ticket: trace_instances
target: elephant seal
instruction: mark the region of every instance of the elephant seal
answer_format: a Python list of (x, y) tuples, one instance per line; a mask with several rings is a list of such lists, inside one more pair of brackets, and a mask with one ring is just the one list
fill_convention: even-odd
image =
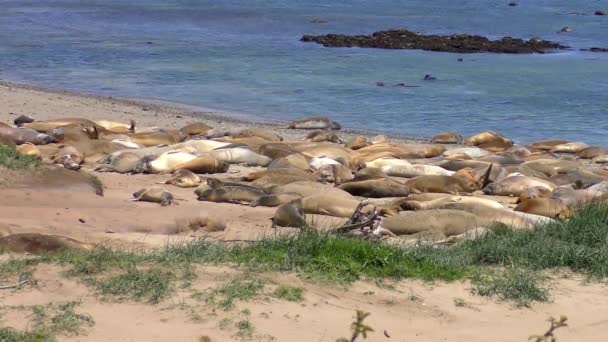
[(329, 215), (327, 216), (350, 218), (354, 213), (361, 201), (360, 201), (353, 197), (344, 197), (340, 195), (330, 194), (325, 194), (324, 193), (305, 197), (301, 199), (302, 207), (305, 213), (310, 214)]
[(328, 183), (333, 183), (337, 185), (353, 180), (354, 177), (350, 169), (340, 164), (323, 165), (315, 171), (315, 174), (319, 176), (322, 181)]
[[(180, 165), (188, 165), (187, 162), (188, 162), (198, 158), (195, 155), (188, 153), (176, 151), (167, 151), (151, 161), (148, 166), (148, 172), (156, 174), (157, 173), (165, 173), (172, 172), (178, 169), (177, 166)], [(185, 166), (180, 168), (186, 168)]]
[(186, 136), (183, 132), (179, 131), (158, 131), (160, 132), (142, 133), (135, 133), (127, 135), (131, 141), (144, 146), (147, 147), (162, 145), (173, 145), (181, 142), (185, 140)]
[(313, 131), (306, 136), (306, 139), (311, 141), (314, 142), (323, 142), (325, 141), (337, 143), (342, 143), (342, 141), (338, 136), (336, 133), (329, 131)]
[(199, 201), (207, 201), (219, 203), (225, 202), (228, 203), (251, 203), (266, 195), (264, 191), (247, 186), (223, 186), (223, 187), (208, 189), (201, 191), (197, 190), (196, 193)]
[(117, 145), (119, 145), (126, 148), (132, 149), (136, 149), (143, 148), (143, 146), (136, 143), (132, 142), (128, 140), (120, 139), (112, 139), (111, 142)]
[(219, 148), (226, 147), (232, 143), (227, 142), (210, 140), (204, 139), (191, 139), (173, 146), (173, 149), (186, 148), (192, 149), (198, 153), (207, 153)]
[(261, 166), (265, 167), (269, 165), (272, 159), (263, 155), (258, 154), (248, 149), (244, 148), (224, 148), (210, 151), (210, 155), (218, 159), (226, 162), (230, 164), (242, 164), (246, 166)]
[(474, 181), (465, 177), (455, 176), (425, 175), (413, 178), (407, 181), (406, 184), (412, 193), (423, 193), (427, 192), (456, 194), (465, 193), (471, 193), (479, 189), (479, 185)]
[(38, 255), (42, 255), (48, 253), (56, 252), (68, 249), (91, 250), (93, 245), (81, 242), (77, 240), (68, 237), (56, 235), (50, 235), (34, 233), (21, 233), (17, 234), (13, 234), (0, 238), (0, 251), (6, 251), (16, 253), (26, 253)]
[(303, 119), (293, 121), (288, 124), (288, 128), (293, 129), (324, 129), (339, 130), (341, 129), (341, 125), (334, 121), (324, 116), (310, 116), (312, 117), (307, 117)]
[(530, 199), (541, 198), (547, 198), (551, 197), (552, 191), (548, 188), (540, 186), (536, 186), (534, 187), (526, 188), (525, 190), (521, 192), (516, 203), (520, 203)]
[(442, 157), (450, 159), (461, 159), (463, 155), (464, 155), (470, 158), (478, 158), (490, 155), (491, 153), (485, 150), (478, 147), (465, 147), (463, 148), (457, 148), (448, 150), (442, 153)]
[(54, 163), (63, 165), (67, 169), (76, 171), (80, 170), (81, 164), (85, 163), (84, 162), (84, 158), (82, 154), (75, 148), (71, 146), (66, 146), (61, 148), (53, 158)]
[(608, 154), (603, 154), (605, 155), (600, 155), (592, 159), (593, 162), (599, 164), (604, 164), (608, 163)]
[(268, 176), (260, 178), (250, 183), (251, 186), (267, 191), (271, 191), (274, 187), (281, 186), (296, 182), (303, 181), (309, 181), (316, 182), (317, 180), (314, 176), (310, 176), (304, 177), (297, 175), (293, 175), (288, 174), (282, 175), (278, 175)]
[(206, 134), (208, 131), (212, 129), (212, 127), (211, 127), (206, 124), (202, 122), (195, 122), (186, 125), (180, 128), (180, 132), (181, 131), (185, 134), (190, 137), (195, 136)]
[(336, 160), (330, 158), (324, 157), (312, 157), (309, 162), (310, 167), (315, 170), (317, 170), (320, 168), (324, 166), (333, 165), (343, 165), (343, 164)]
[(262, 139), (266, 141), (278, 142), (283, 141), (282, 137), (266, 129), (258, 128), (247, 128), (245, 129), (241, 129), (231, 135), (235, 138), (244, 138), (257, 137)]
[(505, 139), (503, 140), (484, 143), (476, 146), (487, 151), (493, 152), (495, 153), (499, 152), (503, 152), (507, 150), (512, 147), (513, 147), (513, 143), (510, 139)]
[(43, 133), (39, 133), (38, 131), (28, 128), (20, 128), (4, 127), (0, 127), (0, 137), (10, 141), (16, 145), (22, 145), (20, 144), (30, 143), (36, 145), (44, 145), (52, 143), (57, 142), (56, 138), (50, 135)]
[(274, 160), (269, 164), (267, 168), (268, 170), (279, 169), (291, 169), (289, 168), (298, 169), (304, 171), (312, 172), (314, 170), (310, 167), (309, 162), (310, 158), (298, 152), (298, 153), (279, 158)]
[(578, 153), (590, 147), (588, 144), (581, 142), (569, 142), (571, 143), (567, 143), (554, 146), (550, 151), (552, 152), (563, 153)]
[(306, 156), (310, 158), (329, 158), (339, 162), (349, 168), (352, 163), (353, 156), (349, 150), (339, 145), (331, 143), (324, 144), (319, 142), (319, 145), (309, 147), (302, 149), (301, 153)]
[(524, 161), (518, 158), (508, 155), (490, 155), (482, 157), (475, 159), (478, 161), (482, 161), (488, 163), (490, 163), (501, 166), (514, 165), (518, 165), (523, 163)]
[(359, 181), (355, 181), (342, 184), (337, 187), (355, 196), (376, 198), (389, 197), (407, 197), (410, 192), (409, 187), (396, 181), (389, 179), (372, 179), (374, 180)]
[(185, 169), (181, 169), (176, 171), (172, 174), (170, 179), (162, 183), (165, 184), (171, 184), (182, 188), (197, 187), (201, 182), (201, 178), (196, 174), (189, 170)]
[(571, 216), (572, 214), (571, 210), (565, 205), (561, 201), (550, 198), (534, 198), (520, 202), (514, 210), (514, 211), (521, 212), (553, 218), (561, 219), (565, 219)]
[(525, 169), (530, 169), (539, 172), (548, 177), (563, 173), (575, 171), (581, 167), (580, 163), (573, 161), (564, 160), (548, 159), (539, 159), (537, 160), (527, 161), (521, 164), (519, 168), (521, 172), (525, 174)]
[(285, 143), (267, 143), (260, 146), (258, 152), (259, 153), (268, 157), (272, 159), (276, 159), (294, 154), (298, 154), (301, 152), (294, 147)]
[(590, 147), (579, 151), (576, 156), (582, 159), (593, 159), (599, 156), (606, 155), (608, 154), (608, 149), (607, 149), (600, 147)]
[(115, 172), (123, 174), (133, 172), (140, 162), (141, 158), (137, 154), (133, 153), (126, 152), (118, 155), (115, 158), (111, 159), (110, 163), (106, 164), (99, 165), (94, 171), (101, 172)]
[(148, 202), (159, 203), (163, 206), (168, 206), (174, 202), (174, 197), (169, 191), (162, 187), (154, 186), (153, 187), (143, 188), (138, 191), (133, 193), (134, 201), (144, 201)]
[(359, 136), (355, 136), (348, 141), (345, 146), (353, 150), (357, 150), (370, 145), (370, 143), (365, 137)]
[(211, 155), (205, 155), (207, 156), (196, 157), (182, 162), (177, 164), (173, 167), (171, 171), (182, 170), (182, 169), (189, 170), (195, 173), (204, 174), (224, 173), (228, 171), (230, 164), (222, 160), (218, 159)]
[(378, 168), (366, 167), (356, 172), (353, 179), (355, 181), (362, 181), (366, 180), (384, 178), (388, 178), (388, 175), (381, 170), (383, 169)]
[(508, 145), (512, 146), (513, 144), (512, 140), (508, 139), (499, 133), (490, 131), (486, 131), (474, 135), (466, 139), (465, 142), (466, 145), (474, 146), (478, 146), (483, 145), (490, 146), (490, 144), (499, 144)]
[(33, 122), (36, 121), (32, 118), (25, 115), (21, 115), (16, 118), (15, 118), (13, 122), (15, 126), (20, 127), (24, 124)]
[(284, 169), (269, 169), (258, 171), (252, 172), (244, 176), (235, 179), (233, 180), (246, 181), (254, 181), (261, 178), (269, 176), (272, 177), (285, 175), (296, 176), (304, 178), (310, 178), (305, 180), (316, 181), (320, 179), (314, 176), (310, 173), (296, 168), (286, 168)]
[(464, 142), (464, 138), (459, 134), (455, 132), (449, 131), (447, 132), (443, 132), (439, 134), (434, 136), (431, 138), (431, 142), (439, 144), (461, 144)]
[(275, 212), (272, 220), (274, 225), (282, 227), (292, 227), (301, 228), (307, 226), (305, 218), (305, 213), (302, 207), (301, 199), (297, 199), (290, 202), (280, 205)]
[(552, 140), (545, 140), (534, 142), (528, 145), (530, 147), (539, 150), (549, 151), (555, 147), (556, 146), (571, 143), (571, 141), (565, 140), (558, 140), (554, 139)]
[(519, 175), (512, 175), (498, 182), (491, 183), (482, 189), (484, 193), (490, 195), (513, 196), (520, 196), (526, 189), (534, 187), (543, 187), (551, 191), (558, 187), (550, 182), (538, 178)]
[(389, 176), (410, 178), (425, 175), (438, 175), (451, 176), (456, 172), (447, 170), (439, 166), (419, 164), (410, 164), (409, 162), (399, 159), (382, 158), (366, 164), (366, 167), (372, 167), (379, 168)]
[(122, 123), (105, 120), (96, 120), (93, 122), (97, 125), (102, 127), (110, 132), (115, 133), (134, 133), (136, 126), (136, 122), (131, 119), (129, 124)]
[(483, 226), (483, 222), (475, 215), (461, 210), (439, 209), (431, 209), (433, 210), (411, 211), (405, 211), (395, 215), (383, 218), (379, 226), (388, 230), (397, 235), (411, 235), (418, 234), (428, 235), (439, 238), (445, 238), (462, 234), (471, 229)]
[(33, 157), (41, 158), (42, 156), (41, 150), (35, 145), (30, 143), (27, 143), (20, 145), (15, 148), (18, 153), (22, 155), (35, 156)]
[(433, 158), (441, 155), (446, 149), (442, 145), (432, 144), (401, 144), (397, 145), (389, 144), (375, 144), (360, 149), (355, 152), (360, 155), (372, 152), (391, 152), (396, 158), (405, 159), (416, 159)]
[(483, 198), (467, 196), (446, 196), (435, 199), (426, 201), (418, 201), (407, 199), (407, 198), (400, 202), (401, 209), (408, 210), (420, 210), (443, 209), (459, 209), (457, 205), (462, 204), (484, 206), (489, 208), (500, 209), (506, 208), (501, 204), (493, 200)]
[(297, 181), (285, 185), (273, 187), (270, 190), (270, 192), (275, 194), (286, 193), (296, 193), (303, 197), (311, 196), (316, 195), (320, 193), (332, 195), (339, 197), (349, 197), (354, 198), (351, 194), (345, 191), (335, 187), (328, 185), (320, 183), (307, 181)]
[(274, 194), (264, 195), (260, 197), (254, 201), (250, 203), (251, 207), (261, 206), (268, 207), (276, 207), (292, 201), (298, 199), (303, 198), (299, 195), (294, 193), (283, 193), (281, 194)]

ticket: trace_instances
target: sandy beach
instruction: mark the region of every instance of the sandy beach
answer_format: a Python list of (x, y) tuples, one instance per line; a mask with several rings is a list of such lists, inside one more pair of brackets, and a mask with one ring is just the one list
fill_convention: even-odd
[[(295, 274), (264, 273), (257, 276), (304, 289), (304, 301), (294, 303), (266, 296), (238, 304), (233, 311), (216, 311), (203, 302), (193, 299), (191, 289), (180, 289), (159, 304), (151, 305), (138, 302), (117, 302), (104, 300), (85, 284), (75, 279), (58, 276), (64, 270), (61, 266), (41, 264), (32, 273), (37, 284), (20, 289), (0, 290), (0, 302), (3, 306), (38, 305), (64, 301), (79, 301), (77, 311), (86, 312), (94, 318), (96, 324), (78, 336), (61, 337), (60, 341), (203, 341), (200, 336), (209, 336), (213, 341), (244, 340), (234, 328), (221, 327), (221, 320), (239, 321), (247, 309), (247, 318), (255, 327), (255, 333), (248, 339), (259, 341), (333, 341), (348, 334), (355, 309), (370, 312), (369, 322), (375, 331), (367, 340), (374, 341), (523, 341), (533, 334), (545, 333), (549, 316), (568, 315), (569, 327), (560, 330), (559, 339), (566, 341), (604, 341), (607, 327), (608, 301), (606, 284), (586, 281), (586, 277), (566, 271), (549, 275), (552, 297), (549, 303), (535, 304), (530, 308), (516, 308), (510, 303), (472, 294), (469, 281), (441, 282), (424, 282), (416, 280), (388, 281), (389, 286), (379, 286), (373, 282), (359, 281), (351, 285), (326, 285)], [(254, 239), (261, 235), (274, 233), (271, 223), (275, 208), (198, 201), (191, 188), (170, 187), (179, 204), (161, 208), (157, 203), (133, 202), (131, 194), (143, 187), (165, 181), (169, 175), (135, 175), (93, 172), (103, 182), (104, 196), (99, 196), (87, 189), (72, 189), (65, 184), (32, 184), (10, 172), (0, 174), (0, 236), (18, 233), (38, 233), (62, 235), (89, 243), (131, 249), (156, 248), (177, 241), (184, 241), (203, 236), (221, 239)], [(303, 140), (309, 132), (286, 129), (284, 123), (258, 123), (161, 103), (97, 96), (2, 82), (0, 86), (0, 121), (10, 125), (18, 115), (27, 115), (38, 121), (70, 117), (125, 122), (134, 119), (139, 127), (179, 128), (197, 120), (216, 128), (268, 128), (289, 140)], [(198, 277), (191, 287), (200, 290), (209, 289), (241, 273), (239, 267), (222, 266), (197, 266)], [(183, 218), (198, 215), (219, 219), (227, 225), (221, 232), (190, 231), (183, 226)], [(0, 325), (27, 330), (27, 312), (3, 309), (0, 313)], [(232, 166), (229, 173), (218, 175), (220, 179), (240, 176), (256, 168)], [(343, 141), (355, 135), (370, 137), (375, 135), (340, 131)], [(322, 223), (328, 226), (340, 224), (343, 219), (326, 217)], [(92, 171), (96, 165), (88, 160), (82, 170)], [(390, 137), (395, 142), (413, 142), (397, 137)], [(8, 260), (10, 255), (0, 255), (0, 260)], [(513, 200), (507, 198), (505, 204), (513, 205)]]

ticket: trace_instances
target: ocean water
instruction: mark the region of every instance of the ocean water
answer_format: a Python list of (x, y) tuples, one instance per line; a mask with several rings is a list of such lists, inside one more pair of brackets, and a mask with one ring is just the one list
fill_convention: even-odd
[[(328, 115), (349, 128), (367, 129), (411, 136), (430, 136), (445, 130), (454, 130), (466, 135), (487, 129), (499, 131), (519, 142), (548, 138), (566, 138), (608, 146), (608, 54), (569, 51), (540, 55), (458, 54), (421, 51), (333, 48), (298, 41), (302, 35), (333, 33), (363, 34), (390, 28), (406, 28), (426, 33), (466, 33), (497, 37), (508, 36), (527, 38), (538, 36), (577, 48), (608, 47), (608, 16), (593, 16), (594, 10), (608, 7), (607, 0), (521, 0), (518, 7), (507, 7), (508, 0), (356, 0), (352, 1), (322, 0), (135, 0), (0, 0), (0, 78), (102, 94), (159, 99), (211, 108), (246, 116), (255, 120), (287, 120), (315, 114)], [(375, 86), (378, 81), (393, 84), (402, 82), (420, 86), (413, 88)], [(438, 81), (421, 81), (425, 74), (434, 74)], [(574, 28), (572, 33), (557, 33), (564, 25)], [(316, 18), (327, 20), (326, 24), (310, 23)]]

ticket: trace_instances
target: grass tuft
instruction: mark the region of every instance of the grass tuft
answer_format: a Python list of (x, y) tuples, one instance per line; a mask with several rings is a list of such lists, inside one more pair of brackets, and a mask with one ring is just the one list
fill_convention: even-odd
[(519, 307), (529, 307), (532, 302), (545, 302), (549, 300), (549, 291), (544, 285), (540, 276), (534, 272), (523, 268), (509, 268), (502, 272), (492, 272), (476, 273), (472, 279), (474, 293), (484, 296), (495, 296), (502, 300), (512, 301)]
[(133, 299), (140, 300), (145, 298), (151, 303), (158, 303), (170, 293), (171, 287), (171, 281), (174, 277), (173, 273), (163, 270), (157, 268), (153, 268), (148, 270), (139, 270), (134, 267), (129, 267), (126, 273), (111, 277), (109, 279), (103, 280), (97, 282), (97, 289), (103, 294), (116, 296), (120, 299)]
[(286, 285), (281, 285), (277, 287), (273, 293), (273, 296), (277, 298), (282, 299), (293, 302), (300, 302), (304, 300), (303, 289), (299, 287), (294, 287)]
[(17, 170), (32, 170), (37, 168), (41, 165), (41, 161), (37, 158), (32, 156), (22, 155), (18, 153), (15, 149), (5, 145), (0, 144), (0, 167), (4, 167), (8, 169)]
[(251, 300), (257, 296), (263, 289), (266, 283), (264, 280), (258, 279), (249, 280), (235, 279), (209, 293), (206, 299), (209, 302), (216, 303), (224, 310), (229, 310), (233, 308), (236, 301), (246, 301)]

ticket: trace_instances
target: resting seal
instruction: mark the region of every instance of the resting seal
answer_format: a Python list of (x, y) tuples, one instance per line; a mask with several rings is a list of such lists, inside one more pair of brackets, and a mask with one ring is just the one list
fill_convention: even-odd
[(305, 213), (302, 207), (301, 199), (297, 199), (279, 206), (275, 212), (274, 216), (272, 220), (274, 225), (282, 227), (295, 227), (299, 228), (307, 226), (305, 218)]
[(407, 197), (410, 192), (408, 186), (390, 179), (372, 179), (374, 180), (358, 181), (349, 182), (341, 185), (338, 188), (343, 190), (355, 196), (376, 198), (389, 197)]
[(242, 164), (246, 166), (261, 166), (265, 167), (269, 165), (272, 159), (263, 155), (258, 154), (248, 149), (244, 148), (223, 148), (210, 151), (210, 155), (218, 159), (230, 164)]
[(228, 171), (230, 165), (226, 162), (218, 159), (210, 155), (205, 155), (207, 156), (196, 157), (192, 159), (182, 162), (174, 166), (171, 171), (180, 170), (184, 169), (189, 170), (195, 173), (204, 174), (224, 173)]
[(141, 158), (137, 154), (133, 153), (126, 152), (118, 155), (114, 158), (112, 158), (109, 164), (103, 164), (97, 167), (94, 171), (103, 172), (115, 172), (123, 174), (133, 172), (139, 163)]
[(251, 203), (266, 195), (264, 191), (248, 186), (230, 186), (226, 185), (218, 188), (207, 189), (201, 191), (197, 189), (195, 192), (197, 195), (199, 201), (207, 201), (219, 203), (225, 202), (228, 203)]
[(490, 195), (515, 196), (520, 196), (526, 189), (534, 187), (543, 187), (552, 192), (557, 186), (550, 182), (538, 178), (519, 175), (512, 175), (498, 182), (490, 184), (483, 188), (483, 193)]
[(288, 128), (293, 129), (324, 129), (339, 130), (341, 129), (341, 125), (334, 121), (333, 121), (326, 117), (322, 116), (312, 116), (306, 118), (290, 122), (288, 125)]
[(54, 156), (53, 161), (54, 163), (63, 165), (67, 169), (76, 171), (80, 170), (80, 165), (84, 163), (84, 159), (82, 154), (75, 148), (71, 146), (65, 146), (59, 150), (57, 154)]
[(201, 178), (190, 170), (182, 169), (175, 171), (172, 175), (170, 179), (161, 184), (171, 184), (183, 188), (193, 187), (197, 187), (201, 182)]
[(454, 132), (448, 131), (450, 132), (444, 132), (434, 136), (431, 138), (431, 142), (441, 144), (459, 144), (463, 143), (464, 139), (461, 135), (455, 132)]
[(299, 195), (294, 193), (283, 193), (281, 194), (273, 194), (265, 195), (260, 197), (256, 200), (250, 203), (251, 207), (261, 206), (268, 207), (274, 207), (279, 206), (297, 199), (303, 198)]
[(138, 191), (133, 193), (134, 201), (144, 201), (148, 202), (159, 203), (163, 206), (167, 206), (173, 203), (174, 199), (173, 195), (169, 191), (162, 187), (154, 186), (155, 187), (143, 188)]

